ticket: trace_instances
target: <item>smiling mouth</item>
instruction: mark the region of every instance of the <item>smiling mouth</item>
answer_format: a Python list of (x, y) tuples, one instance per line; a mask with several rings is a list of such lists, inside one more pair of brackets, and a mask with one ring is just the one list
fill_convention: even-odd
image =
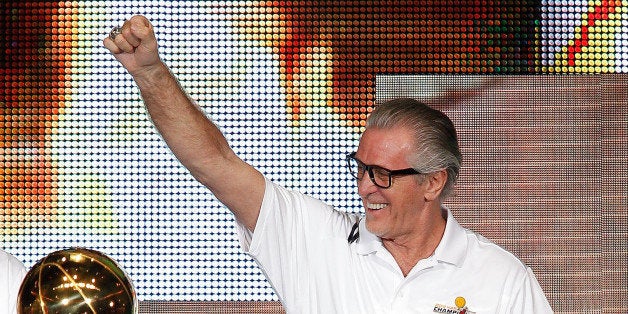
[(380, 210), (388, 206), (388, 204), (382, 203), (367, 203), (366, 208), (372, 210)]

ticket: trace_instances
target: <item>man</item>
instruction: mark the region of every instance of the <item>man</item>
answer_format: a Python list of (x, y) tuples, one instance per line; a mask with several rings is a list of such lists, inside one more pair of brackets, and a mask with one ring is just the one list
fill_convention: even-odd
[(210, 189), (236, 216), (243, 247), (257, 262), (269, 280), (288, 313), (459, 313), (549, 313), (551, 309), (532, 271), (514, 256), (480, 236), (461, 227), (441, 203), (455, 183), (460, 165), (460, 155), (454, 126), (444, 114), (411, 99), (399, 99), (381, 105), (370, 116), (356, 152), (347, 157), (347, 163), (356, 179), (365, 210), (364, 219), (357, 215), (339, 212), (320, 201), (273, 184), (254, 168), (236, 156), (219, 130), (189, 98), (159, 57), (156, 38), (151, 24), (145, 17), (135, 16), (111, 32), (103, 43), (135, 79), (154, 124), (173, 152), (194, 177)]
[(0, 249), (0, 284), (2, 285), (0, 288), (0, 313), (16, 313), (17, 309), (16, 304), (18, 295), (22, 281), (27, 272), (27, 270), (21, 261), (20, 261), (15, 257), (4, 250)]

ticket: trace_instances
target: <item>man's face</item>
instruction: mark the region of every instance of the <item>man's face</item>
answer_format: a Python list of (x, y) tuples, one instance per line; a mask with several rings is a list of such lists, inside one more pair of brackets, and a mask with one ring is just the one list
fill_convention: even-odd
[[(369, 178), (367, 173), (361, 179), (357, 181), (359, 194), (362, 199), (366, 215), (366, 226), (369, 231), (385, 239), (392, 239), (412, 233), (419, 224), (419, 214), (423, 211), (426, 204), (424, 194), (426, 185), (415, 175), (393, 177), (391, 186), (385, 189), (377, 187)], [(362, 136), (355, 157), (366, 165), (375, 165), (392, 170), (402, 169), (411, 167), (407, 159), (414, 147), (414, 141), (413, 134), (405, 128), (380, 129), (372, 128), (366, 130)]]

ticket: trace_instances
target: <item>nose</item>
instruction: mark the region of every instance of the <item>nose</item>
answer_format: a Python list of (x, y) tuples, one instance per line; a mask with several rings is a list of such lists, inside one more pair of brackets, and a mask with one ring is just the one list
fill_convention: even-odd
[(361, 179), (356, 179), (357, 181), (358, 193), (360, 196), (364, 196), (372, 193), (376, 191), (377, 190), (377, 186), (373, 183), (368, 173), (365, 173), (362, 177)]

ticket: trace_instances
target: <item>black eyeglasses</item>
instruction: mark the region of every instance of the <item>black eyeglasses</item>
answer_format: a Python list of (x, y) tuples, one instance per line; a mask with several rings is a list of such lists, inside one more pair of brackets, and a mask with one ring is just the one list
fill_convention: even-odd
[(349, 172), (355, 179), (361, 180), (366, 172), (368, 173), (370, 180), (377, 186), (381, 188), (389, 188), (392, 183), (392, 178), (395, 176), (400, 176), (422, 174), (424, 174), (412, 168), (409, 168), (397, 170), (390, 170), (382, 167), (371, 165), (367, 165), (355, 158), (355, 152), (347, 155), (347, 164)]

